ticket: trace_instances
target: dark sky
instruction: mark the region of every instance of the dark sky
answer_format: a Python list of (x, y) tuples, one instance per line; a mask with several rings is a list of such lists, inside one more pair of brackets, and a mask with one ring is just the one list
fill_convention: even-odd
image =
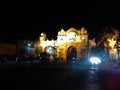
[[(23, 10), (24, 11), (19, 12), (19, 10), (17, 10), (18, 16), (16, 16), (10, 15), (6, 20), (5, 25), (3, 22), (2, 26), (1, 31), (2, 31), (0, 34), (0, 41), (10, 42), (14, 42), (21, 38), (33, 39), (37, 39), (40, 35), (41, 32), (45, 32), (47, 35), (48, 39), (52, 39), (52, 38), (56, 39), (57, 32), (62, 28), (66, 30), (70, 28), (71, 27), (78, 29), (82, 27), (85, 27), (88, 31), (88, 32), (92, 37), (97, 36), (98, 32), (100, 32), (102, 29), (103, 28), (109, 25), (114, 25), (120, 28), (120, 7), (119, 3), (113, 3), (109, 1), (110, 2), (104, 3), (95, 3), (89, 4), (89, 2), (87, 3), (78, 3), (77, 5), (73, 3), (61, 4), (63, 3), (55, 4), (56, 5), (52, 4), (46, 5), (46, 4), (42, 6), (41, 4), (39, 5), (33, 5), (32, 9), (29, 10), (28, 8)], [(30, 11), (29, 13), (25, 13), (28, 11)], [(8, 20), (8, 23), (6, 23), (7, 22)]]
[[(96, 3), (89, 4), (89, 2), (87, 3), (81, 3), (77, 4), (77, 5), (73, 3), (74, 4), (65, 4), (67, 6), (64, 6), (64, 4), (58, 5), (60, 6), (49, 8), (47, 8), (42, 11), (37, 12), (38, 8), (36, 11), (35, 9), (35, 14), (33, 18), (34, 20), (34, 22), (32, 24), (32, 34), (35, 33), (36, 33), (37, 37), (39, 36), (41, 32), (46, 32), (48, 39), (55, 38), (56, 40), (57, 32), (62, 28), (66, 30), (70, 28), (70, 27), (74, 27), (74, 28), (78, 29), (82, 27), (85, 27), (88, 31), (91, 37), (97, 37), (97, 35), (104, 27), (108, 26), (112, 26), (112, 25), (120, 28), (120, 7), (119, 3), (115, 3), (108, 1), (110, 2), (98, 3), (100, 2)], [(59, 7), (61, 8), (58, 8)]]

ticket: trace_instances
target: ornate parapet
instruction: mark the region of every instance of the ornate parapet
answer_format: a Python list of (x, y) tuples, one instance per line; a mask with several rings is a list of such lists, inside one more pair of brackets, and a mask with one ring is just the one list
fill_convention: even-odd
[[(43, 48), (44, 51), (45, 49), (45, 47), (52, 46), (50, 47), (55, 47), (56, 51), (57, 51), (56, 53), (58, 58), (65, 61), (67, 60), (68, 50), (68, 48), (72, 46), (72, 47), (76, 49), (77, 53), (77, 58), (75, 59), (79, 60), (82, 56), (81, 53), (81, 50), (83, 53), (86, 49), (87, 50), (86, 44), (88, 44), (88, 36), (87, 31), (86, 29), (82, 27), (80, 30), (78, 30), (74, 28), (69, 28), (66, 32), (63, 28), (58, 32), (57, 39), (58, 40), (45, 40), (46, 38), (46, 34), (42, 33), (41, 32), (40, 40), (40, 44)], [(69, 54), (71, 55), (70, 52)], [(83, 51), (82, 51), (83, 49), (84, 51)]]

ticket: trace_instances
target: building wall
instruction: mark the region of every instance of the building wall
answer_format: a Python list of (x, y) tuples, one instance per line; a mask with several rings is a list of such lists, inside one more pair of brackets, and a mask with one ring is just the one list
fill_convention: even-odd
[[(43, 48), (43, 52), (44, 50), (44, 48), (50, 46), (54, 47), (55, 45), (57, 48), (56, 47), (57, 51), (57, 58), (58, 58), (65, 61), (67, 60), (68, 49), (71, 47), (74, 47), (76, 49), (77, 53), (77, 60), (81, 60), (79, 59), (81, 58), (85, 57), (84, 58), (88, 56), (87, 53), (88, 55), (88, 37), (87, 30), (83, 28), (79, 29), (81, 30), (76, 30), (75, 28), (71, 28), (66, 31), (63, 29), (62, 29), (59, 31), (57, 36), (57, 40), (53, 41), (55, 40), (46, 40), (46, 41), (41, 38), (45, 38), (43, 37), (47, 35), (42, 36), (44, 35), (41, 35), (40, 40), (40, 44)], [(48, 43), (49, 42), (51, 43)]]
[(58, 36), (56, 37), (58, 37), (57, 42), (59, 42), (57, 50), (57, 54), (58, 58), (62, 59), (61, 58), (65, 61), (67, 60), (67, 56), (69, 55), (66, 55), (70, 53), (68, 53), (68, 49), (71, 47), (74, 47), (77, 51), (77, 58), (75, 59), (80, 60), (82, 58), (87, 58), (88, 54), (88, 37), (87, 30), (83, 28), (79, 29), (81, 30), (76, 30), (75, 28), (71, 28), (69, 29), (66, 31), (65, 32), (62, 28), (61, 31), (58, 32)]
[(61, 44), (63, 45), (59, 45), (58, 49), (57, 47), (57, 54), (58, 58), (63, 59), (65, 62), (67, 59), (67, 53), (69, 48), (72, 47), (76, 48), (77, 52), (77, 58), (75, 59), (80, 60), (82, 58), (87, 58), (88, 54), (88, 51), (87, 42), (67, 42), (65, 43)]
[(12, 44), (4, 43), (0, 43), (0, 55), (16, 55), (16, 44)]

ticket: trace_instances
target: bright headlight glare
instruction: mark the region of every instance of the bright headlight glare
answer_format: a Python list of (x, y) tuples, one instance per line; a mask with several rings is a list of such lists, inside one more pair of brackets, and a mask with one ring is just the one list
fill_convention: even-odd
[(92, 64), (97, 64), (101, 63), (101, 60), (97, 57), (92, 57), (91, 56), (90, 61)]

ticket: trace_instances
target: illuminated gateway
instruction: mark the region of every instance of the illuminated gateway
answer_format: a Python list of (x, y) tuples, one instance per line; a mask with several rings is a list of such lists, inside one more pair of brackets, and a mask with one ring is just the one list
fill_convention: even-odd
[(42, 48), (42, 52), (46, 52), (50, 55), (54, 57), (56, 56), (59, 60), (65, 60), (63, 61), (70, 60), (74, 60), (72, 59), (79, 60), (82, 58), (87, 58), (88, 54), (88, 34), (86, 29), (82, 27), (80, 30), (78, 30), (74, 28), (69, 28), (69, 29), (65, 31), (66, 30), (62, 29), (58, 32), (57, 39), (58, 40), (50, 40), (46, 39), (46, 35), (45, 33), (41, 33), (39, 44), (41, 47)]

